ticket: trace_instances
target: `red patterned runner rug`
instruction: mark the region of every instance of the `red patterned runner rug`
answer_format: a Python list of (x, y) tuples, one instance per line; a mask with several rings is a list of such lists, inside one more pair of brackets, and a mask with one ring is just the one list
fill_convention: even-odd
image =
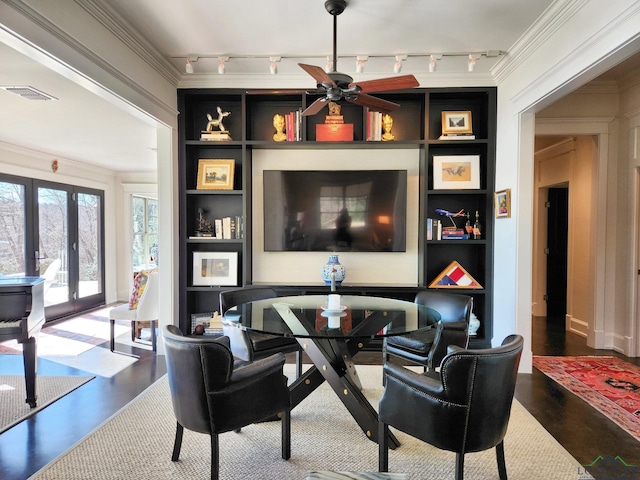
[(582, 356), (573, 357), (533, 356), (533, 366), (585, 401), (612, 420), (630, 434), (640, 441), (640, 367), (634, 365), (615, 357)]

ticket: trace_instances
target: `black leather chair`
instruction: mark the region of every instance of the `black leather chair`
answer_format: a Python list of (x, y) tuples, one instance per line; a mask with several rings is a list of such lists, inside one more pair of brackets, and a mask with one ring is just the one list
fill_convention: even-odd
[(211, 478), (217, 480), (219, 469), (219, 451), (218, 434), (227, 432), (281, 415), (282, 423), (282, 459), (290, 459), (290, 398), (286, 377), (283, 373), (285, 358), (283, 354), (276, 355), (234, 368), (234, 360), (227, 337), (212, 338), (199, 336), (185, 337), (176, 326), (170, 325), (163, 329), (168, 377), (174, 411), (177, 422), (172, 461), (177, 461), (180, 453), (184, 428), (209, 435), (211, 439)]
[(454, 345), (464, 348), (468, 346), (469, 335), (468, 331), (470, 317), (473, 305), (473, 298), (466, 295), (447, 293), (430, 290), (424, 290), (417, 293), (415, 303), (429, 306), (440, 314), (440, 321), (436, 327), (423, 331), (414, 332), (406, 335), (387, 338), (383, 344), (383, 357), (386, 363), (392, 356), (396, 356), (416, 364), (423, 365), (427, 371), (439, 366), (442, 359), (446, 354), (449, 345)]
[(499, 478), (507, 480), (503, 441), (507, 430), (524, 338), (518, 334), (506, 337), (500, 347), (481, 350), (467, 350), (452, 346), (441, 364), (440, 372), (417, 373), (394, 363), (387, 363), (384, 367), (385, 389), (379, 404), (379, 470), (385, 473), (388, 469), (388, 443), (389, 425), (440, 449), (456, 452), (455, 479), (463, 480), (465, 454), (496, 448)]
[[(278, 353), (296, 353), (296, 379), (300, 376), (302, 369), (302, 350), (299, 344), (295, 339), (256, 332), (244, 331), (231, 324), (229, 320), (223, 319), (223, 334), (229, 337), (232, 351), (235, 357), (247, 361), (252, 361)], [(278, 297), (276, 291), (271, 288), (263, 287), (252, 287), (221, 291), (219, 295), (219, 304), (222, 316), (231, 308), (240, 304), (252, 301)]]

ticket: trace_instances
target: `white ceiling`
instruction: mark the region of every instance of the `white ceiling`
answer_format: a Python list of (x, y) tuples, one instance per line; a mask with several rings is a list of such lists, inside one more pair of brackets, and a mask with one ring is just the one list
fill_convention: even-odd
[[(140, 42), (156, 53), (160, 61), (170, 63), (177, 79), (176, 87), (187, 85), (196, 78), (216, 86), (218, 56), (230, 56), (225, 75), (226, 80), (268, 74), (269, 56), (282, 56), (277, 75), (270, 78), (272, 83), (286, 75), (295, 76), (301, 86), (311, 88), (316, 83), (296, 65), (299, 61), (324, 66), (332, 51), (333, 21), (322, 0), (289, 0), (277, 2), (246, 0), (227, 1), (211, 0), (97, 0), (97, 4), (108, 11), (115, 21), (136, 32)], [(452, 0), (434, 3), (423, 0), (350, 0), (347, 8), (338, 18), (338, 70), (358, 78), (355, 72), (355, 55), (369, 55), (362, 79), (393, 76), (394, 55), (410, 55), (403, 65), (402, 73), (425, 74), (428, 70), (427, 54), (445, 54), (433, 75), (487, 75), (500, 57), (481, 56), (473, 73), (467, 72), (467, 53), (495, 51), (509, 52), (510, 48), (549, 6), (553, 0)], [(155, 127), (92, 93), (81, 85), (0, 41), (0, 85), (30, 85), (58, 99), (34, 102), (0, 89), (0, 141), (52, 155), (123, 172), (153, 171), (156, 167)], [(184, 68), (187, 55), (198, 56), (193, 75), (185, 75)]]

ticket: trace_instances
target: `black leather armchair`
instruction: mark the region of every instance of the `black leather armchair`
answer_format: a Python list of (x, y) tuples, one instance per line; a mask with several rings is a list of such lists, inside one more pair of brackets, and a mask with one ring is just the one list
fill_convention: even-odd
[(211, 436), (211, 478), (217, 480), (219, 469), (219, 453), (218, 434), (238, 429), (244, 426), (272, 418), (280, 414), (282, 419), (282, 459), (290, 459), (290, 396), (283, 370), (285, 359), (283, 353), (235, 368), (228, 337), (210, 338), (199, 336), (185, 337), (176, 326), (170, 325), (163, 329), (168, 377), (174, 411), (177, 422), (172, 461), (177, 461), (180, 453), (184, 428)]
[[(223, 334), (229, 337), (232, 351), (235, 357), (247, 361), (252, 361), (278, 353), (296, 353), (296, 379), (300, 376), (302, 369), (302, 350), (299, 344), (295, 339), (256, 332), (244, 331), (231, 324), (229, 320), (223, 319)], [(221, 313), (223, 317), (227, 310), (237, 305), (251, 301), (277, 297), (275, 290), (265, 287), (254, 287), (252, 288), (244, 288), (222, 291), (219, 295), (219, 302)]]
[(466, 453), (496, 448), (499, 478), (507, 480), (503, 440), (507, 430), (524, 338), (518, 334), (506, 337), (500, 347), (481, 350), (468, 350), (452, 347), (441, 363), (440, 372), (417, 373), (391, 362), (384, 366), (385, 389), (379, 404), (379, 470), (385, 473), (388, 469), (388, 443), (389, 425), (438, 448), (456, 453), (455, 480), (462, 480), (464, 471), (464, 457)]
[(383, 357), (386, 363), (392, 356), (399, 357), (416, 364), (423, 365), (427, 371), (439, 366), (442, 359), (446, 354), (449, 345), (454, 345), (464, 348), (468, 347), (469, 333), (468, 335), (469, 322), (473, 304), (473, 298), (466, 295), (446, 293), (430, 290), (424, 290), (417, 293), (414, 301), (418, 304), (424, 304), (438, 312), (441, 318), (436, 328), (411, 333), (406, 335), (387, 338), (383, 344)]

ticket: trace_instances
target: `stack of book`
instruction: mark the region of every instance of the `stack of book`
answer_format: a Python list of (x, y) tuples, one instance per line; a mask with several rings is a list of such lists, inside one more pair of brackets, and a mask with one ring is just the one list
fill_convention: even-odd
[(204, 335), (219, 336), (223, 334), (222, 320), (222, 316), (217, 313), (219, 312), (206, 312), (204, 313), (195, 313), (191, 315), (192, 322), (191, 327), (191, 333), (193, 336), (196, 325), (204, 325)]
[(464, 240), (469, 239), (469, 236), (463, 228), (451, 227), (445, 227), (442, 231), (442, 240)]
[(474, 134), (444, 134), (439, 137), (439, 140), (473, 140), (476, 138)]

